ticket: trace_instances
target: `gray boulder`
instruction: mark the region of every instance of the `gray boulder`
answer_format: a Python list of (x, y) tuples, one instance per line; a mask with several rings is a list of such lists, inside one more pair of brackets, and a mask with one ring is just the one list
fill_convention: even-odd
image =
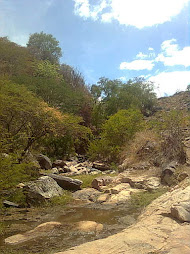
[(50, 174), (48, 174), (48, 176), (54, 179), (60, 187), (66, 190), (77, 190), (81, 189), (81, 186), (83, 182), (77, 179), (72, 179), (72, 178), (60, 175)]
[(52, 168), (52, 165), (51, 160), (46, 156), (41, 154), (37, 156), (37, 159), (42, 169), (46, 169), (47, 170)]
[(62, 195), (63, 194), (63, 190), (62, 189), (57, 183), (57, 182), (50, 177), (48, 176), (43, 176), (38, 179), (38, 180), (25, 183), (25, 185), (23, 188), (23, 190), (26, 196), (27, 203), (30, 205), (39, 204), (44, 201), (53, 197)]

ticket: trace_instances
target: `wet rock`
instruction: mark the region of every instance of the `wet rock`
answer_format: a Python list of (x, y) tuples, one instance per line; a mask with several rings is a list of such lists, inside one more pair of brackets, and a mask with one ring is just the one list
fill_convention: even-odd
[(78, 190), (80, 189), (83, 182), (77, 179), (72, 179), (72, 178), (60, 175), (50, 174), (48, 174), (48, 176), (54, 179), (61, 188), (68, 190)]
[(97, 190), (93, 188), (84, 188), (86, 189), (79, 190), (74, 193), (73, 194), (73, 198), (75, 199), (79, 199), (81, 200), (95, 202), (97, 200), (98, 196), (102, 195), (100, 194), (102, 193)]
[(63, 190), (62, 189), (57, 183), (55, 180), (48, 176), (43, 176), (38, 179), (38, 180), (25, 183), (25, 185), (23, 188), (24, 192), (26, 196), (27, 203), (31, 205), (40, 203), (45, 200), (48, 199), (49, 199), (55, 196), (59, 196), (63, 194)]
[(97, 233), (103, 230), (103, 225), (99, 223), (97, 223), (93, 221), (81, 221), (77, 223), (76, 228), (78, 230), (82, 232), (93, 232)]
[(178, 219), (179, 221), (184, 222), (190, 222), (190, 200), (186, 201), (180, 202), (178, 204), (174, 204), (171, 208), (171, 214), (173, 217)]
[(7, 207), (13, 207), (18, 208), (19, 206), (19, 205), (13, 202), (6, 200), (4, 200), (3, 203), (4, 206)]
[(25, 232), (27, 233), (21, 234), (17, 234), (9, 237), (5, 239), (5, 243), (13, 245), (22, 243), (30, 240), (33, 239), (44, 236), (51, 233), (54, 229), (60, 227), (61, 225), (61, 223), (57, 222), (47, 222), (42, 224), (41, 224), (32, 230)]
[(37, 159), (42, 169), (46, 169), (47, 170), (52, 168), (52, 165), (51, 160), (46, 156), (41, 154), (37, 156)]

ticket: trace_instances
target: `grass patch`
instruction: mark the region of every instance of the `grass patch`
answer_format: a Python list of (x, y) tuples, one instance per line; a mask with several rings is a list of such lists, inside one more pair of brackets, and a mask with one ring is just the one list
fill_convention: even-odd
[(131, 195), (130, 206), (131, 209), (133, 210), (142, 209), (149, 205), (152, 201), (164, 194), (167, 190), (166, 188), (162, 188), (155, 191), (149, 192), (147, 191), (143, 192), (135, 193)]
[(73, 179), (78, 179), (82, 181), (83, 183), (81, 187), (82, 188), (86, 188), (91, 187), (91, 184), (94, 178), (102, 176), (102, 175), (100, 172), (99, 174), (93, 175), (82, 175), (72, 176)]
[(45, 204), (48, 206), (53, 206), (60, 205), (62, 206), (67, 205), (67, 204), (72, 202), (73, 200), (72, 193), (68, 191), (65, 190), (63, 195), (61, 196), (54, 197), (49, 200), (50, 201)]
[(0, 222), (0, 235), (3, 235), (5, 231), (5, 223), (4, 222)]

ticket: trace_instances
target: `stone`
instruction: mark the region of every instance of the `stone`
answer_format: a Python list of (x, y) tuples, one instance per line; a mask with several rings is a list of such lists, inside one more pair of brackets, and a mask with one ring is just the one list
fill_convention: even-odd
[(52, 167), (61, 168), (62, 168), (67, 164), (62, 160), (57, 160), (53, 162)]
[(23, 234), (17, 234), (9, 237), (5, 239), (5, 243), (8, 244), (13, 245), (22, 243), (30, 240), (33, 239), (41, 237), (51, 233), (54, 229), (60, 227), (61, 225), (61, 223), (57, 222), (47, 222), (42, 224), (41, 224), (32, 230), (28, 231)]
[(131, 188), (129, 183), (122, 183), (118, 185), (117, 185), (114, 187), (110, 189), (111, 194), (117, 194), (123, 190), (127, 190)]
[(180, 202), (178, 204), (174, 204), (171, 208), (171, 214), (173, 217), (178, 219), (179, 221), (184, 222), (190, 222), (190, 200), (186, 201)]
[(111, 168), (107, 165), (103, 163), (99, 162), (94, 162), (93, 164), (93, 168), (95, 168), (101, 171), (111, 170), (109, 169)]
[(87, 232), (85, 233), (92, 232), (97, 233), (103, 230), (103, 225), (99, 223), (97, 223), (94, 221), (81, 221), (77, 223), (76, 228), (78, 230), (82, 232)]
[(12, 207), (19, 208), (19, 204), (17, 204), (13, 202), (6, 200), (4, 200), (3, 203), (4, 206), (7, 207)]
[(41, 154), (37, 156), (37, 159), (42, 169), (46, 169), (47, 170), (52, 168), (52, 165), (51, 160), (46, 156)]
[(110, 197), (110, 194), (108, 193), (106, 193), (101, 195), (97, 198), (96, 202), (99, 203), (103, 203), (108, 201)]
[(157, 189), (161, 187), (160, 178), (158, 177), (150, 177), (146, 180), (145, 181), (145, 189), (149, 191), (152, 191)]
[(54, 179), (60, 187), (66, 190), (77, 190), (81, 189), (81, 186), (83, 182), (77, 179), (72, 179), (72, 178), (60, 175), (50, 174), (48, 174), (48, 176)]
[(39, 204), (44, 201), (53, 197), (62, 195), (63, 194), (63, 190), (62, 189), (57, 183), (55, 180), (48, 176), (42, 176), (37, 180), (26, 183), (25, 182), (25, 186), (23, 188), (24, 194), (25, 192), (27, 202), (29, 205), (38, 204)]
[(93, 253), (102, 254), (111, 254), (115, 253), (136, 254), (142, 253), (143, 254), (160, 253), (177, 254), (181, 253), (185, 254), (189, 254), (190, 246), (190, 223), (180, 223), (168, 215), (171, 211), (171, 206), (181, 200), (190, 199), (190, 186), (184, 187), (178, 187), (178, 188), (166, 193), (155, 200), (146, 208), (136, 223), (116, 234), (103, 239), (88, 242), (59, 253), (60, 254), (95, 254)]
[(113, 177), (107, 176), (101, 176), (103, 177), (98, 177), (94, 179), (93, 180), (91, 185), (93, 189), (94, 188), (98, 190), (102, 190), (101, 189), (102, 186), (106, 186), (112, 183), (114, 179)]
[(102, 195), (100, 194), (102, 193), (97, 190), (93, 188), (84, 188), (86, 189), (79, 190), (73, 193), (73, 198), (75, 199), (79, 199), (85, 201), (95, 202), (97, 200), (98, 196)]

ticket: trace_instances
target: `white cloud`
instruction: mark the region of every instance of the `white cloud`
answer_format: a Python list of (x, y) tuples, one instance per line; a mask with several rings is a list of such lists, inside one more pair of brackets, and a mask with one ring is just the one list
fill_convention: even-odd
[(154, 82), (156, 82), (154, 83), (160, 87), (156, 90), (158, 97), (161, 97), (165, 95), (166, 94), (171, 95), (175, 93), (178, 89), (182, 90), (186, 90), (187, 86), (190, 82), (190, 71), (176, 71), (172, 72), (163, 72), (158, 74), (158, 75), (150, 77), (148, 80)]
[(74, 0), (75, 4), (75, 14), (76, 14), (86, 19), (87, 18), (93, 18), (91, 19), (96, 20), (98, 19), (98, 15), (103, 11), (103, 9), (107, 7), (107, 5), (106, 0), (101, 0), (98, 5), (90, 5), (89, 0)]
[(155, 50), (151, 47), (149, 47), (148, 49), (149, 51), (153, 51)]
[(143, 52), (139, 52), (136, 56), (136, 58), (143, 59), (147, 58), (149, 56), (146, 54), (141, 53)]
[(131, 62), (123, 62), (121, 63), (119, 68), (122, 70), (126, 69), (127, 70), (152, 70), (154, 66), (154, 64), (152, 60), (135, 60)]
[(171, 39), (171, 40), (164, 41), (161, 46), (162, 51), (163, 52), (159, 54), (155, 60), (158, 62), (164, 62), (162, 63), (166, 66), (169, 66), (182, 65), (186, 67), (190, 66), (190, 46), (188, 47), (184, 47), (181, 51), (179, 48), (178, 44), (177, 44), (175, 39)]
[(121, 24), (128, 26), (130, 25), (142, 29), (142, 28), (164, 23), (171, 20), (173, 16), (174, 17), (178, 15), (190, 0), (142, 0), (132, 0), (134, 1), (128, 0), (99, 0), (97, 4), (91, 4), (89, 0), (73, 0), (75, 3), (75, 13), (84, 18), (100, 19), (103, 22), (110, 22), (113, 20), (117, 20)]

